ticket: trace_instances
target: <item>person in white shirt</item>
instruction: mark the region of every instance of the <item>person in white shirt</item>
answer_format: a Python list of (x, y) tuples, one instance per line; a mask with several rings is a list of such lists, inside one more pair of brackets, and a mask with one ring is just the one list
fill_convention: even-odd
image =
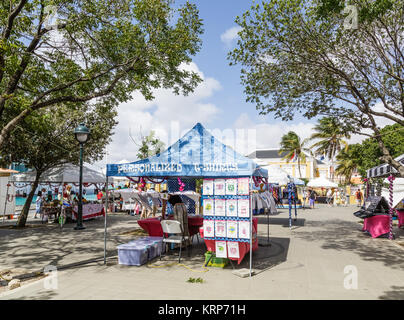
[(332, 200), (332, 189), (328, 189), (326, 196), (328, 198), (326, 199), (328, 206), (332, 207), (331, 206)]

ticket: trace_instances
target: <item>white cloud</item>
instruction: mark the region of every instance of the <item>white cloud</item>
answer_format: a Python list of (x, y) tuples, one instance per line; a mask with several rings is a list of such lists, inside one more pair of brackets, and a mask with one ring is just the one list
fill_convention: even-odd
[(118, 108), (118, 115), (117, 119), (119, 123), (112, 138), (112, 142), (108, 147), (108, 156), (101, 161), (97, 163), (98, 167), (105, 167), (106, 162), (111, 163), (117, 163), (122, 162), (122, 159), (127, 159), (131, 162), (137, 160), (138, 147), (141, 135), (148, 135), (151, 130), (155, 131), (157, 136), (164, 142), (167, 147), (179, 139), (186, 129), (190, 129), (198, 122), (206, 124), (215, 119), (221, 112), (217, 106), (204, 100), (210, 97), (217, 91), (221, 89), (220, 83), (215, 79), (204, 75), (194, 62), (184, 67), (184, 69), (195, 71), (201, 76), (204, 81), (191, 93), (188, 96), (176, 95), (170, 90), (166, 89), (159, 89), (154, 92), (155, 99), (152, 101), (146, 101), (142, 95), (138, 92), (133, 93), (131, 101), (121, 104)]
[(255, 139), (251, 139), (254, 135), (254, 133), (250, 133), (250, 138), (247, 144), (244, 136), (244, 141), (238, 141), (237, 145), (241, 147), (241, 150), (236, 149), (244, 154), (250, 153), (257, 149), (275, 148), (279, 148), (281, 139), (283, 135), (290, 131), (295, 131), (302, 140), (310, 137), (313, 132), (314, 123), (303, 122), (295, 123), (279, 121), (271, 124), (265, 122), (257, 123), (251, 120), (249, 116), (243, 112), (233, 124), (234, 129), (246, 129), (255, 131)]
[(235, 26), (226, 30), (220, 37), (221, 41), (229, 47), (232, 43), (238, 36), (238, 32), (242, 30), (243, 29), (239, 26)]

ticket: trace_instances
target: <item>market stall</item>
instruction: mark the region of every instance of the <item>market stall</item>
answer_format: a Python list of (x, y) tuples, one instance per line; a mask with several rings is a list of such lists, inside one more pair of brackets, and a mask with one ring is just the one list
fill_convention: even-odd
[[(79, 166), (69, 163), (47, 170), (43, 173), (39, 181), (39, 189), (42, 186), (48, 186), (61, 193), (64, 192), (67, 185), (79, 186)], [(99, 188), (105, 184), (105, 175), (97, 171), (91, 169), (83, 165), (83, 185), (87, 187), (94, 184), (94, 187)], [(104, 215), (104, 210), (102, 205), (100, 203), (99, 205), (89, 202), (83, 204), (83, 220)], [(21, 183), (33, 184), (36, 178), (36, 170), (26, 172), (14, 175), (11, 180), (15, 186)], [(53, 214), (56, 209), (60, 212), (60, 208), (55, 209), (52, 205), (45, 209), (49, 210), (49, 214)], [(73, 208), (71, 219), (75, 220), (77, 215), (77, 208)]]
[[(367, 170), (365, 198), (365, 205), (361, 208), (365, 211), (375, 199), (384, 199), (388, 201), (389, 211), (384, 213), (379, 214), (380, 218), (368, 217), (364, 218), (364, 231), (375, 230), (382, 230), (380, 235), (388, 234), (388, 238), (392, 240), (394, 239), (393, 226), (393, 217), (396, 216), (399, 222), (399, 227), (404, 226), (404, 221), (403, 212), (399, 209), (403, 207), (404, 187), (403, 178), (399, 178), (399, 174), (397, 170), (389, 164), (383, 164)], [(382, 188), (380, 194), (375, 195), (373, 190), (371, 193), (371, 181), (375, 178), (387, 178), (383, 181), (389, 184), (389, 189)], [(402, 164), (404, 164), (404, 154), (394, 159)], [(396, 188), (394, 188), (395, 181), (397, 181)]]
[[(236, 260), (240, 259), (241, 246), (248, 252), (258, 240), (253, 235), (253, 219), (250, 195), (254, 177), (261, 179), (267, 177), (267, 171), (261, 168), (250, 159), (239, 154), (229, 147), (221, 143), (205, 129), (202, 125), (198, 123), (178, 141), (161, 154), (132, 163), (122, 164), (107, 164), (107, 177), (125, 176), (138, 183), (143, 179), (147, 179), (152, 183), (158, 183), (168, 179), (184, 178), (189, 179), (204, 179), (202, 198), (204, 226), (204, 241), (214, 241), (217, 256)], [(250, 270), (252, 263), (252, 254), (250, 254)], [(207, 186), (213, 186), (212, 190)], [(238, 252), (234, 253), (234, 247)]]

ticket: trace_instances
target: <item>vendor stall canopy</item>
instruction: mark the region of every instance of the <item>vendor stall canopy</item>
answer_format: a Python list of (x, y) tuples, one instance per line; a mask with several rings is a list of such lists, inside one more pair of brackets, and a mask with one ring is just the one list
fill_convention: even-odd
[[(384, 164), (380, 165), (367, 170), (367, 177), (370, 178), (386, 177), (390, 175), (398, 175), (398, 171), (389, 164)], [(404, 165), (404, 154), (403, 154), (394, 159)]]
[[(79, 174), (80, 170), (79, 166), (72, 164), (68, 163), (48, 170), (43, 173), (40, 178), (40, 183), (79, 183)], [(83, 183), (105, 183), (106, 178), (105, 175), (97, 171), (91, 169), (87, 167), (83, 166)], [(11, 180), (15, 182), (34, 182), (36, 175), (36, 170), (14, 175)]]
[(208, 177), (212, 178), (219, 177), (245, 177), (250, 176), (267, 177), (267, 170), (263, 169), (252, 160), (238, 153), (228, 146), (222, 143), (212, 135), (198, 122), (194, 127), (175, 143), (162, 153), (149, 158), (126, 164), (107, 164), (107, 176), (148, 177)]
[(311, 179), (307, 185), (309, 187), (316, 187), (333, 188), (337, 188), (338, 186), (339, 185), (335, 183), (330, 181), (323, 177), (319, 177), (312, 180)]

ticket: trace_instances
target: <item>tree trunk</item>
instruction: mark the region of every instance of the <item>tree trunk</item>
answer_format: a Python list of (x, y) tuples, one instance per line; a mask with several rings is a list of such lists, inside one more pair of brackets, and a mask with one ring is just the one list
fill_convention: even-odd
[(39, 184), (39, 180), (42, 173), (42, 172), (37, 171), (35, 180), (31, 190), (27, 198), (23, 208), (19, 216), (18, 221), (16, 227), (21, 228), (25, 227), (27, 218), (28, 218), (29, 211), (35, 191), (37, 188)]
[(300, 156), (298, 159), (298, 163), (299, 177), (302, 178), (301, 172), (300, 161)]

